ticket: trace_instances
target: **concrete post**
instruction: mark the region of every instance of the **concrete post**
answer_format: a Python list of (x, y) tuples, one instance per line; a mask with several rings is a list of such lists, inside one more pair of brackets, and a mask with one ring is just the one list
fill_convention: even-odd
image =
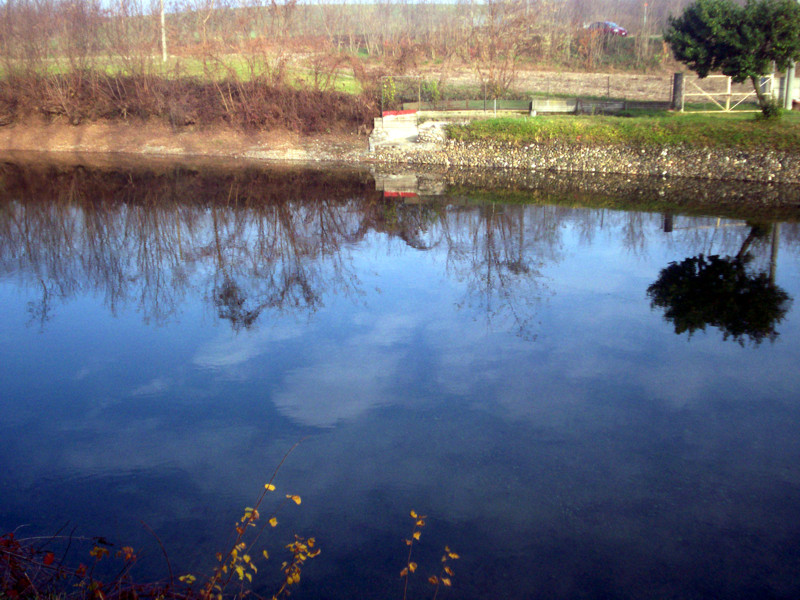
[(795, 63), (791, 63), (786, 73), (784, 88), (783, 104), (785, 109), (791, 110), (792, 108), (793, 93), (795, 85)]
[[(795, 73), (796, 65), (794, 61), (792, 61), (787, 70), (785, 87), (784, 108), (790, 110), (792, 109), (792, 104), (795, 79)], [(800, 0), (797, 1), (800, 3)]]
[(672, 110), (678, 110), (683, 111), (684, 84), (685, 85), (683, 72), (678, 72), (673, 74), (673, 80), (671, 104)]

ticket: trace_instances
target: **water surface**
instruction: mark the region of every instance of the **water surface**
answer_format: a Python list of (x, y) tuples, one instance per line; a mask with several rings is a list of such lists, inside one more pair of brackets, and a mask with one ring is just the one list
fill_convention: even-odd
[[(400, 598), (412, 509), (429, 516), (413, 558), (421, 566), (410, 586), (415, 597), (431, 597), (425, 579), (436, 572), (445, 544), (457, 552), (453, 598), (796, 598), (800, 589), (800, 329), (795, 303), (800, 289), (800, 229), (790, 217), (747, 219), (601, 208), (557, 194), (529, 196), (446, 188), (434, 196), (383, 195), (365, 173), (254, 169), (229, 171), (187, 167), (104, 169), (3, 164), (0, 198), (0, 528), (38, 535), (65, 529), (137, 547), (142, 577), (165, 576), (160, 550), (141, 522), (158, 533), (177, 571), (201, 573), (212, 565), (241, 511), (253, 502), (289, 447), (304, 439), (278, 472), (276, 498), (299, 493), (303, 504), (283, 506), (265, 540), (274, 560), (258, 569), (257, 590), (273, 593), (282, 549), (295, 533), (314, 536), (323, 552), (306, 567), (296, 598)], [(705, 287), (688, 273), (701, 257), (720, 256), (725, 285)]]

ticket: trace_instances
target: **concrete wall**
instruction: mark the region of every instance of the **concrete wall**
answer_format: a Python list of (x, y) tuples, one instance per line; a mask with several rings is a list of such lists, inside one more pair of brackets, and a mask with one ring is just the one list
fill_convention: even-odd
[(428, 118), (454, 118), (461, 117), (470, 119), (517, 114), (528, 114), (532, 116), (551, 113), (580, 114), (614, 114), (635, 108), (640, 109), (665, 110), (672, 108), (672, 101), (590, 100), (578, 98), (535, 98), (529, 101), (498, 101), (496, 105), (492, 100), (487, 101), (485, 111), (480, 101), (459, 101), (434, 103), (405, 103), (402, 107), (414, 110), (419, 109), (420, 114)]

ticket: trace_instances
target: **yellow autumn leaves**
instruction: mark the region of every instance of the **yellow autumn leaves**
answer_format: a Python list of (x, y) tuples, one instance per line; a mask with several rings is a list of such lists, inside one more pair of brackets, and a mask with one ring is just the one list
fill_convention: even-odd
[[(222, 574), (227, 574), (230, 570), (231, 575), (235, 574), (241, 582), (246, 579), (251, 583), (253, 579), (252, 574), (257, 573), (258, 569), (254, 563), (250, 555), (246, 553), (247, 546), (244, 542), (240, 542), (233, 547), (229, 554), (230, 559), (229, 563), (223, 564), (220, 569)], [(215, 584), (212, 588), (221, 592), (223, 587), (219, 584)], [(218, 561), (222, 561), (222, 554), (218, 552), (216, 556)], [(247, 570), (248, 568), (252, 573)]]
[[(252, 554), (254, 547), (262, 533), (269, 527), (274, 528), (278, 526), (277, 510), (266, 519), (262, 519), (259, 508), (267, 493), (276, 491), (276, 486), (270, 482), (266, 484), (254, 506), (245, 508), (242, 515), (235, 524), (236, 538), (227, 555), (217, 552), (216, 557), (219, 564), (213, 575), (199, 591), (198, 600), (224, 600), (228, 584), (238, 579), (239, 586), (251, 583), (258, 572), (254, 557), (260, 560), (270, 560), (268, 550), (261, 550), (260, 556)], [(286, 599), (290, 594), (290, 589), (301, 581), (302, 570), (307, 561), (320, 555), (320, 549), (316, 547), (316, 540), (295, 535), (294, 541), (285, 546), (292, 558), (281, 563), (282, 580), (280, 589), (272, 596), (273, 600)], [(414, 524), (409, 538), (405, 540), (408, 550), (406, 564), (400, 573), (401, 578), (405, 578), (403, 600), (407, 598), (409, 577), (420, 570), (418, 563), (412, 560), (413, 546), (421, 541), (422, 531), (426, 524), (427, 517), (411, 510), (409, 514)], [(459, 559), (459, 555), (446, 546), (441, 559), (440, 572), (428, 575), (427, 582), (436, 587), (435, 598), (440, 586), (451, 587), (454, 574), (450, 562)], [(281, 505), (292, 503), (299, 506), (302, 502), (301, 496), (294, 494), (286, 494)], [(190, 586), (196, 582), (195, 575), (187, 574), (177, 578), (186, 585)], [(262, 525), (249, 542), (245, 536), (250, 527), (256, 527)], [(102, 558), (102, 550), (96, 550), (96, 558)], [(246, 588), (240, 587), (237, 595)]]
[(283, 563), (282, 567), (285, 577), (283, 585), (278, 592), (273, 598), (278, 598), (282, 595), (289, 595), (288, 587), (295, 585), (300, 581), (302, 567), (307, 560), (314, 558), (320, 554), (319, 548), (314, 548), (316, 541), (314, 537), (306, 539), (295, 534), (295, 541), (285, 546), (292, 553), (292, 560)]
[(461, 557), (456, 553), (451, 551), (449, 547), (445, 545), (445, 554), (441, 557), (442, 569), (442, 573), (438, 576), (440, 577), (432, 576), (428, 580), (433, 584), (438, 586), (439, 582), (449, 588), (452, 584), (450, 577), (454, 576), (454, 570), (448, 565), (448, 560), (456, 560)]
[(450, 579), (446, 577), (437, 577), (436, 575), (432, 575), (428, 578), (428, 582), (434, 585), (438, 586), (440, 582), (447, 587), (451, 587), (452, 583)]
[[(259, 569), (250, 553), (266, 527), (276, 528), (278, 520), (274, 512), (266, 521), (261, 521), (261, 515), (258, 510), (267, 493), (275, 491), (277, 487), (271, 482), (264, 484), (264, 489), (254, 506), (245, 508), (242, 516), (234, 526), (237, 535), (233, 544), (226, 556), (218, 552), (215, 557), (220, 564), (215, 571), (213, 577), (204, 585), (201, 600), (223, 600), (226, 586), (235, 578), (240, 582), (252, 582)], [(285, 574), (283, 585), (274, 597), (279, 598), (284, 595), (288, 596), (287, 586), (300, 582), (300, 568), (307, 559), (315, 557), (319, 554), (319, 549), (313, 549), (315, 542), (314, 538), (304, 539), (296, 536), (295, 541), (287, 546), (293, 557), (291, 562), (284, 562), (281, 568)], [(249, 527), (256, 527), (259, 521), (263, 524), (251, 542), (245, 542), (245, 535)], [(302, 501), (301, 496), (294, 494), (286, 494), (284, 503), (291, 502), (299, 506)], [(182, 575), (178, 580), (191, 586), (197, 579), (192, 575)], [(269, 560), (269, 552), (262, 550), (261, 555), (264, 560)]]
[[(414, 520), (414, 524), (410, 539), (404, 540), (409, 549), (407, 563), (400, 573), (400, 577), (405, 579), (404, 587), (403, 600), (407, 598), (408, 583), (409, 575), (415, 573), (418, 568), (418, 564), (411, 559), (414, 543), (420, 541), (421, 537), (421, 530), (425, 525), (426, 515), (419, 515), (416, 511), (410, 510), (410, 517)], [(447, 546), (445, 546), (445, 552), (441, 559), (441, 572), (437, 575), (430, 575), (427, 580), (432, 585), (436, 586), (435, 598), (440, 585), (447, 587), (451, 587), (454, 573), (448, 562), (460, 558), (458, 554), (454, 552)]]
[(103, 546), (95, 545), (92, 549), (89, 554), (93, 557), (98, 561), (102, 560), (106, 556), (109, 554), (109, 550)]

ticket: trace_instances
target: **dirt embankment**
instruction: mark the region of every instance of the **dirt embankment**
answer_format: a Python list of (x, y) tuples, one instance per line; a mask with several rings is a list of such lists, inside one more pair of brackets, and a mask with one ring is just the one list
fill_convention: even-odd
[[(64, 115), (37, 116), (35, 107), (54, 105), (45, 98), (28, 98), (38, 86), (24, 86), (16, 93), (11, 93), (4, 106), (17, 106), (12, 113), (20, 113), (20, 106), (28, 106), (27, 116), (17, 115), (4, 120), (8, 125), (0, 127), (0, 150), (140, 153), (152, 155), (193, 155), (254, 158), (252, 159), (363, 162), (372, 159), (367, 152), (367, 118), (361, 114), (364, 108), (361, 104), (350, 110), (339, 95), (334, 95), (338, 103), (316, 111), (317, 118), (312, 132), (304, 131), (295, 123), (280, 130), (275, 123), (269, 126), (242, 127), (228, 114), (210, 100), (193, 104), (185, 99), (194, 96), (186, 93), (170, 104), (174, 85), (170, 84), (162, 92), (167, 95), (159, 105), (176, 106), (196, 120), (187, 126), (182, 122), (175, 125), (172, 110), (170, 119), (133, 117), (105, 118), (91, 117), (93, 113), (114, 115), (123, 110), (110, 100), (138, 106), (145, 101), (139, 97), (108, 99), (91, 86), (73, 98), (73, 106), (64, 106)], [(665, 100), (671, 96), (672, 74), (589, 73), (522, 71), (517, 76), (517, 88), (535, 92), (567, 94), (579, 96), (610, 96), (634, 99)], [(475, 73), (464, 70), (453, 74), (451, 82), (476, 84)], [(253, 113), (251, 105), (248, 110), (237, 110), (235, 115)], [(266, 96), (259, 101), (270, 103)]]
[(325, 134), (309, 136), (283, 131), (257, 132), (244, 132), (233, 127), (189, 128), (174, 129), (162, 123), (126, 121), (97, 121), (74, 126), (62, 122), (46, 123), (41, 120), (32, 120), (0, 128), (0, 151), (72, 152), (77, 153), (117, 153), (168, 156), (206, 156), (263, 160), (292, 160), (308, 162), (359, 162), (367, 159), (368, 142), (365, 135)]

